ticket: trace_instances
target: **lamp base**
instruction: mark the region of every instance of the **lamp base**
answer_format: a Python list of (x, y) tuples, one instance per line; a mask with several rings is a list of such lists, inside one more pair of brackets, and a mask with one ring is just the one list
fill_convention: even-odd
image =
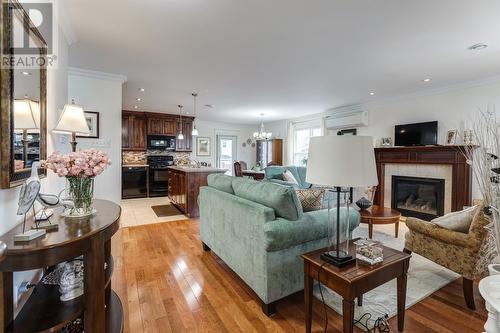
[(336, 250), (332, 250), (334, 251), (325, 252), (320, 255), (320, 257), (322, 260), (327, 262), (337, 267), (343, 267), (352, 264), (356, 262), (356, 258), (354, 256), (354, 258), (350, 255), (344, 251), (338, 251), (338, 255)]

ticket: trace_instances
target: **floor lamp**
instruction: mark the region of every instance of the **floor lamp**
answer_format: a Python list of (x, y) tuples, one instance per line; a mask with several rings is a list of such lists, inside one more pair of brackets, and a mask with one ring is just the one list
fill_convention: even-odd
[[(342, 187), (365, 187), (378, 185), (378, 181), (372, 137), (358, 136), (324, 136), (322, 137), (312, 137), (310, 141), (306, 177), (306, 181), (313, 184), (323, 185), (334, 187), (337, 201), (336, 206), (336, 222), (332, 221), (329, 207), (329, 217), (331, 225), (336, 231), (336, 238), (333, 245), (330, 234), (328, 238), (329, 242), (328, 251), (321, 255), (322, 259), (338, 267), (344, 266), (356, 260), (349, 254), (347, 246), (345, 251), (340, 249), (341, 217), (340, 206), (341, 190)], [(345, 213), (345, 221), (341, 221), (347, 226), (349, 216)]]

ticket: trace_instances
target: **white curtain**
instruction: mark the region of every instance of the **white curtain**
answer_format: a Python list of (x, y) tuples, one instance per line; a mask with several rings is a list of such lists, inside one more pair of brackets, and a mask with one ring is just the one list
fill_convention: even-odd
[(287, 122), (286, 134), (285, 165), (293, 165), (293, 156), (294, 136), (294, 130), (295, 126), (293, 122), (289, 121), (290, 122)]

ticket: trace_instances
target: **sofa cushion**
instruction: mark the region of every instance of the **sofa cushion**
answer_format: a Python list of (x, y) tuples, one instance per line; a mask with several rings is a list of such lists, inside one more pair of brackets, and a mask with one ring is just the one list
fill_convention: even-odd
[(475, 206), (467, 208), (461, 211), (453, 212), (437, 218), (430, 221), (439, 226), (450, 230), (459, 232), (464, 233), (468, 233), (472, 222), (474, 217), (478, 211), (479, 206)]
[[(284, 250), (297, 245), (327, 237), (328, 233), (328, 210), (320, 210), (304, 213), (300, 220), (292, 221), (286, 220), (278, 217), (276, 220), (267, 222), (264, 226), (265, 238), (265, 249), (269, 252)], [(354, 209), (349, 209), (349, 231), (354, 230), (360, 224), (360, 215), (358, 211)], [(347, 226), (345, 223), (341, 223), (341, 240), (345, 238)], [(345, 215), (347, 211), (345, 208), (341, 208), (341, 221), (345, 221)], [(336, 219), (335, 209), (331, 218)]]
[(208, 175), (207, 180), (208, 186), (215, 188), (219, 190), (227, 193), (234, 194), (234, 189), (233, 191), (232, 183), (233, 177), (222, 174), (212, 174)]
[(297, 220), (302, 216), (303, 212), (302, 207), (293, 188), (276, 184), (271, 182), (260, 182), (253, 180), (235, 177), (232, 177), (232, 186), (235, 195), (261, 204), (275, 210), (276, 216), (291, 220)]
[(296, 193), (300, 201), (304, 212), (319, 210), (323, 208), (325, 189), (323, 188), (317, 188), (315, 189), (296, 189)]
[(299, 184), (297, 180), (293, 174), (292, 174), (290, 170), (286, 170), (282, 175), (283, 176), (283, 180), (290, 183), (295, 184)]

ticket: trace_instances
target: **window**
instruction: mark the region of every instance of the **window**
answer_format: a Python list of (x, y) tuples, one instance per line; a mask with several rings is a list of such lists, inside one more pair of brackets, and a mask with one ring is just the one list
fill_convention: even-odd
[(313, 127), (311, 128), (303, 128), (295, 129), (294, 132), (293, 160), (294, 165), (299, 166), (305, 166), (307, 162), (309, 143), (310, 138), (316, 136), (321, 136), (321, 127)]

